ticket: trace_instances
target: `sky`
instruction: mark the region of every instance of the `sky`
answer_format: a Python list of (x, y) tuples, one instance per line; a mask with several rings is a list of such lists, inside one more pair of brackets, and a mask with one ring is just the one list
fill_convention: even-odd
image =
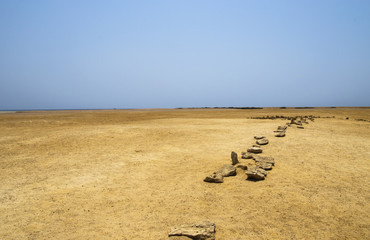
[(0, 109), (65, 109), (215, 107), (348, 106), (370, 106), (370, 1), (350, 0), (345, 1), (315, 0), (254, 0), (176, 0), (136, 1), (50, 0), (0, 0)]

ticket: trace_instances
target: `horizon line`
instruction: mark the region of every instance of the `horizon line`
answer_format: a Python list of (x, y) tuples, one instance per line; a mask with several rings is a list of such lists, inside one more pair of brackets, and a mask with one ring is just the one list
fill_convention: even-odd
[(156, 109), (175, 109), (179, 110), (184, 109), (231, 109), (248, 110), (269, 108), (292, 109), (303, 109), (326, 108), (370, 108), (370, 106), (293, 106), (287, 107), (289, 106), (269, 107), (235, 107), (229, 106), (231, 107), (177, 107), (169, 108), (165, 107), (149, 108), (59, 108), (51, 109), (53, 108), (25, 109), (0, 109), (1, 112), (6, 112), (29, 111), (71, 111), (94, 110), (135, 110)]

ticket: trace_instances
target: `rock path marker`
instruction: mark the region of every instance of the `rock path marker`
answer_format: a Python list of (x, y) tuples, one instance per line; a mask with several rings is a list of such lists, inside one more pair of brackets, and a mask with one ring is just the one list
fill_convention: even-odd
[(248, 171), (246, 171), (246, 175), (249, 177), (246, 179), (251, 180), (264, 180), (267, 174), (265, 170), (257, 167), (253, 167), (253, 168), (248, 169)]
[[(274, 158), (256, 155), (263, 152), (261, 145), (265, 145), (269, 143), (265, 136), (254, 136), (257, 144), (247, 149), (247, 152), (241, 152), (242, 159), (253, 159), (255, 162), (255, 166), (249, 167), (240, 163), (236, 152), (232, 151), (231, 154), (232, 165), (225, 165), (204, 179), (205, 182), (219, 183), (223, 183), (223, 177), (236, 176), (236, 168), (246, 170), (247, 180), (257, 181), (264, 180), (267, 175), (266, 170), (271, 170), (275, 163)], [(173, 228), (169, 234), (169, 237), (176, 236), (185, 236), (197, 240), (215, 240), (215, 224), (209, 221), (205, 221), (200, 223), (194, 224), (183, 225)], [(302, 123), (308, 124), (307, 119), (314, 121), (314, 118), (320, 118), (320, 116), (316, 117), (311, 115), (309, 116), (283, 117), (285, 116), (259, 117), (254, 119), (272, 119), (281, 118), (291, 120), (283, 126), (279, 126), (274, 132), (277, 132), (274, 137), (285, 137), (286, 129), (293, 124), (297, 125), (297, 128), (304, 129)], [(238, 164), (235, 168), (235, 164)]]
[(236, 174), (236, 168), (232, 165), (225, 165), (213, 173), (209, 175), (203, 180), (204, 182), (217, 183), (223, 183), (223, 179), (224, 177), (235, 176)]
[(258, 146), (255, 146), (248, 148), (247, 151), (248, 152), (257, 154), (262, 153), (263, 150)]
[(208, 221), (203, 221), (203, 222), (192, 224), (180, 225), (182, 226), (174, 227), (172, 228), (170, 234), (169, 232), (169, 237), (176, 236), (185, 236), (195, 240), (215, 240), (215, 236), (216, 228), (215, 223)]
[(246, 152), (242, 152), (242, 158), (245, 159), (252, 159), (253, 158), (255, 154)]
[(212, 174), (208, 176), (203, 180), (204, 182), (217, 183), (223, 183), (223, 176), (221, 174), (217, 173), (212, 173)]
[(255, 142), (259, 145), (267, 145), (269, 143), (268, 139), (264, 138), (262, 139), (260, 139)]
[(234, 165), (238, 163), (239, 163), (237, 153), (236, 154), (233, 150), (231, 153), (232, 166), (233, 165)]
[(236, 168), (232, 165), (224, 165), (224, 166), (215, 172), (216, 173), (221, 174), (222, 178), (223, 177), (235, 176), (236, 174)]
[(264, 136), (255, 136), (253, 137), (257, 140), (262, 139), (267, 137)]
[(273, 157), (257, 156), (254, 157), (255, 162), (264, 162), (269, 163), (273, 165), (275, 165), (275, 161)]
[(276, 134), (275, 133), (275, 137), (285, 137), (285, 131), (281, 132), (280, 132)]

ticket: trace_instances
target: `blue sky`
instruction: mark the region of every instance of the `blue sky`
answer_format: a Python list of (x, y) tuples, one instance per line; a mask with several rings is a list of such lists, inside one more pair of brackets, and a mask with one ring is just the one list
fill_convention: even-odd
[(1, 0), (0, 8), (0, 109), (51, 109), (84, 108), (154, 108), (232, 106), (370, 106), (370, 1), (327, 1), (323, 0), (309, 1), (186, 0), (150, 1), (68, 1), (39, 1)]

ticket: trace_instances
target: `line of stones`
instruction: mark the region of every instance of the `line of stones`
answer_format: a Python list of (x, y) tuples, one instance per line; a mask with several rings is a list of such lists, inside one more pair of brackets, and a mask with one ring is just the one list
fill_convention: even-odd
[(279, 118), (283, 120), (301, 119), (309, 119), (311, 120), (317, 118), (335, 118), (335, 116), (322, 117), (318, 116), (311, 115), (301, 116), (282, 116), (284, 115), (278, 116), (280, 115), (272, 116), (268, 116), (269, 115), (265, 116), (249, 117), (246, 119), (270, 119), (272, 120), (279, 119)]
[[(246, 150), (248, 152), (242, 152), (242, 159), (253, 159), (255, 162), (255, 166), (248, 168), (247, 166), (239, 164), (237, 153), (231, 151), (231, 157), (232, 165), (226, 165), (204, 179), (205, 182), (222, 183), (223, 181), (223, 177), (234, 176), (236, 175), (236, 164), (238, 168), (245, 170), (248, 177), (247, 180), (257, 181), (264, 180), (267, 174), (266, 170), (271, 170), (274, 165), (274, 158), (258, 156), (262, 151), (261, 146), (269, 143), (268, 139), (264, 136), (255, 136), (256, 144)], [(182, 236), (197, 240), (215, 240), (216, 226), (214, 222), (206, 221), (198, 223), (187, 224), (171, 228), (171, 230), (168, 236), (170, 237), (177, 236)], [(287, 127), (291, 127), (294, 123), (299, 128), (303, 128), (302, 123), (308, 123), (305, 118), (296, 117), (289, 120), (292, 120), (286, 123), (286, 126), (280, 126), (273, 132), (276, 132), (275, 137), (284, 137), (286, 132)], [(311, 121), (315, 121), (312, 117)]]
[[(255, 161), (255, 165), (251, 167), (241, 164), (238, 160), (238, 156), (236, 152), (231, 152), (231, 159), (232, 165), (228, 164), (223, 166), (219, 169), (206, 177), (203, 181), (213, 183), (224, 183), (224, 177), (235, 176), (236, 174), (236, 168), (240, 168), (246, 171), (247, 180), (257, 181), (264, 180), (267, 175), (267, 170), (271, 170), (274, 165), (275, 165), (275, 161), (273, 157), (259, 156), (258, 154), (262, 153), (262, 148), (260, 147), (269, 143), (268, 139), (264, 136), (255, 136), (256, 144), (251, 147), (247, 149), (247, 152), (242, 152), (241, 157), (244, 159), (252, 159)], [(277, 130), (275, 130), (275, 137), (285, 137), (287, 127), (291, 127), (291, 126), (296, 124), (297, 128), (304, 129), (303, 124), (304, 123), (308, 124), (307, 119), (314, 121), (315, 116), (309, 115), (311, 116), (303, 116), (289, 117), (290, 122), (286, 122), (286, 126), (278, 126)]]

